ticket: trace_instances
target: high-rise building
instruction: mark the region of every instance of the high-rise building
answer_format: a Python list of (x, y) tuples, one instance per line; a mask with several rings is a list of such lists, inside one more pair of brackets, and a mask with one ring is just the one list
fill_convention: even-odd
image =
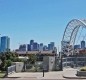
[(1, 46), (0, 46), (1, 48), (1, 52), (5, 52), (10, 50), (10, 38), (7, 36), (2, 36), (1, 39)]
[(74, 45), (74, 49), (80, 49), (80, 45)]
[(30, 40), (30, 43), (31, 51), (33, 51), (33, 48), (34, 40)]
[(48, 44), (48, 50), (51, 50), (51, 44)]
[(31, 51), (31, 47), (30, 44), (27, 44), (27, 51)]
[(34, 41), (35, 40), (30, 40), (30, 45), (33, 45)]
[(48, 51), (48, 47), (46, 45), (43, 47), (43, 51)]
[(85, 49), (85, 41), (81, 41), (81, 49)]
[(48, 44), (48, 50), (54, 50), (55, 44), (54, 42), (50, 42), (52, 43)]
[(43, 43), (40, 43), (39, 47), (39, 51), (43, 51)]
[(39, 44), (36, 42), (34, 42), (33, 45), (33, 51), (38, 51), (39, 49)]
[(19, 46), (19, 51), (26, 51), (27, 49), (27, 48), (26, 44), (23, 44)]
[(55, 43), (53, 42), (49, 43), (51, 44), (51, 49), (53, 50), (55, 46)]

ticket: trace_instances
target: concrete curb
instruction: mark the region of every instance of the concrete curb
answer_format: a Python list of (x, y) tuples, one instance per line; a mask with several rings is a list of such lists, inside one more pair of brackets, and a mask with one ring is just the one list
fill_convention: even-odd
[(37, 79), (37, 77), (4, 77), (7, 78), (33, 78)]
[(63, 78), (72, 79), (86, 79), (86, 77), (71, 77), (63, 76)]
[(3, 78), (33, 78), (37, 79), (37, 77), (10, 77), (7, 76)]
[(20, 77), (11, 77), (6, 76), (6, 77), (3, 78), (22, 78)]

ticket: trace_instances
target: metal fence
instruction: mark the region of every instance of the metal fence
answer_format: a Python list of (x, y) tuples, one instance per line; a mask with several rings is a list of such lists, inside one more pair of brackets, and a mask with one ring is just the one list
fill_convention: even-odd
[(17, 66), (13, 65), (7, 68), (7, 75), (14, 73), (16, 71), (16, 67)]
[(63, 67), (69, 67), (67, 66), (74, 67), (79, 67), (86, 66), (86, 57), (67, 57), (62, 59), (63, 61)]

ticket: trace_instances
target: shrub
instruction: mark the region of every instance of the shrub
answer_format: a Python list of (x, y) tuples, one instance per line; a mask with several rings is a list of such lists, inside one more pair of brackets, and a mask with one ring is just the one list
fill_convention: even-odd
[(82, 71), (86, 71), (86, 67), (83, 67), (79, 70)]
[(79, 70), (81, 71), (86, 71), (86, 70), (82, 68), (82, 69)]

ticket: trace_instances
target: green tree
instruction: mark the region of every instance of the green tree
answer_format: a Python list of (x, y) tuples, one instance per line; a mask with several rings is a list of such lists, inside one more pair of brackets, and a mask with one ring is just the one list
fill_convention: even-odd
[(0, 58), (2, 63), (1, 62), (0, 69), (0, 70), (4, 71), (8, 68), (7, 67), (11, 66), (12, 62), (24, 62), (24, 60), (18, 58), (18, 54), (16, 53), (9, 52), (5, 52), (5, 53), (0, 54)]
[(6, 60), (6, 66), (4, 67), (8, 67), (11, 66), (12, 62), (11, 60)]
[(28, 56), (29, 58), (30, 63), (34, 64), (37, 60), (37, 56), (34, 54), (32, 54)]
[(0, 57), (1, 61), (4, 62), (2, 61), (6, 60), (6, 55), (4, 54), (3, 53)]

